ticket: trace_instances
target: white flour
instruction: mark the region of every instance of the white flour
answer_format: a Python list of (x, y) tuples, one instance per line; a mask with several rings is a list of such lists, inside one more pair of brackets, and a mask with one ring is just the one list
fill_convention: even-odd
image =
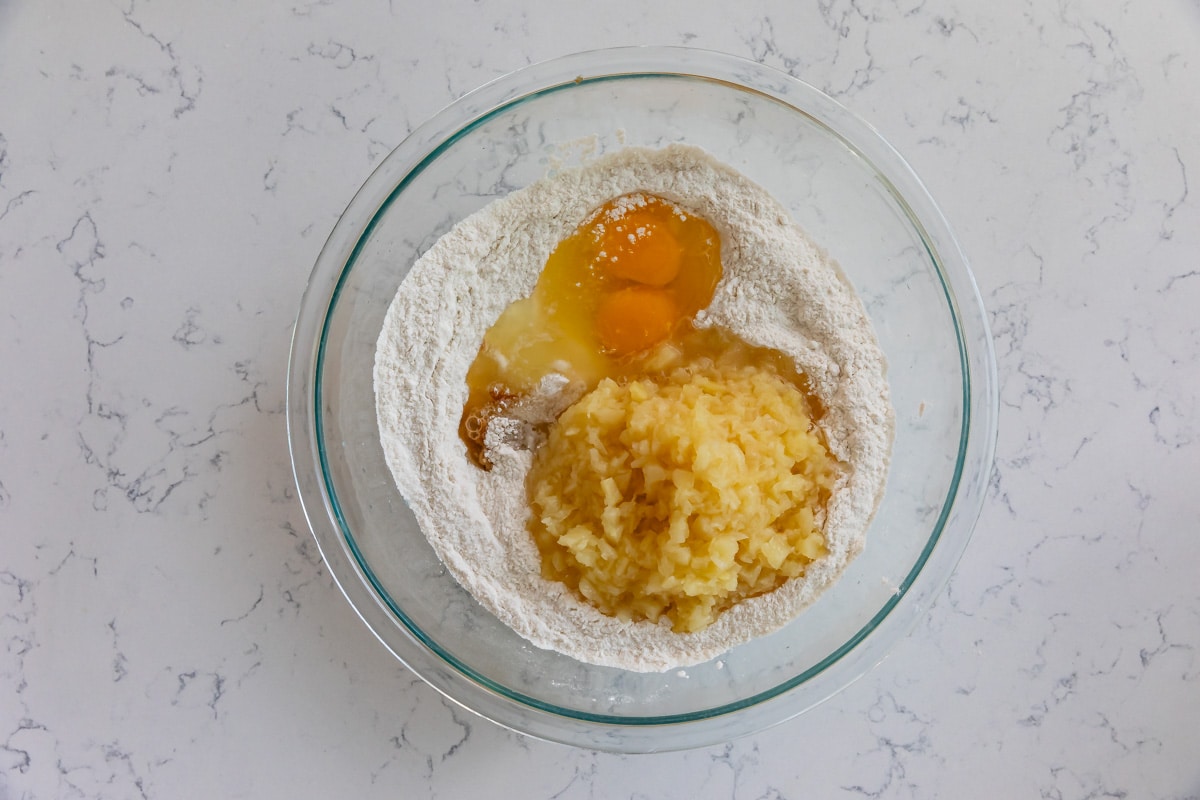
[[(790, 220), (785, 210), (764, 190), (697, 148), (674, 145), (661, 150), (628, 148), (541, 181), (493, 203), (456, 225), (415, 263), (390, 306), (378, 343), (374, 381), (382, 445), (397, 485), (448, 571), (490, 612), (534, 644), (591, 663), (647, 672), (698, 664), (787, 623), (829, 586), (863, 548), (865, 530), (883, 494), (894, 426), (883, 357), (862, 306), (838, 267)], [(740, 602), (700, 633), (675, 634), (667, 624), (618, 621), (577, 599), (564, 585), (540, 577), (540, 555), (526, 527), (528, 512), (524, 481), (533, 457), (529, 450), (500, 443), (488, 451), (494, 467), (488, 473), (471, 464), (457, 430), (467, 393), (465, 377), (487, 330), (509, 303), (530, 293), (552, 249), (602, 202), (636, 190), (660, 195), (708, 219), (721, 234), (724, 275), (709, 309), (698, 316), (697, 325), (721, 325), (754, 344), (772, 347), (795, 359), (828, 411), (821, 423), (832, 453), (848, 468), (829, 503), (824, 531), (829, 553), (810, 565), (806, 574), (771, 593)], [(521, 437), (497, 437), (503, 441), (525, 442)]]

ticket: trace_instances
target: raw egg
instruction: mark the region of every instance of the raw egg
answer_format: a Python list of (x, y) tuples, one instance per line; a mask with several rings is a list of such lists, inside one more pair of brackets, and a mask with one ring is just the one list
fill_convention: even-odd
[(485, 334), (482, 346), (467, 375), (468, 395), (459, 432), (477, 464), (488, 466), (482, 451), (488, 419), (535, 389), (542, 379), (553, 372), (592, 389), (602, 378), (624, 378), (647, 373), (652, 355), (666, 345), (679, 349), (691, 330), (694, 315), (709, 304), (722, 274), (719, 234), (707, 220), (655, 195), (636, 193), (616, 197), (591, 213), (580, 226), (557, 246), (549, 257), (531, 296), (512, 303)]

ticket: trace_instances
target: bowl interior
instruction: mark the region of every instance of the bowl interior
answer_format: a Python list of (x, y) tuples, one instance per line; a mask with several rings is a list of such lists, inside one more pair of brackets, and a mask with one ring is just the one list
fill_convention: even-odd
[[(825, 123), (770, 95), (718, 79), (678, 74), (603, 75), (545, 88), (514, 98), (461, 128), (392, 181), (394, 188), (375, 209), (348, 251), (321, 330), (313, 378), (316, 448), (328, 502), (345, 552), (392, 625), (380, 638), (416, 640), (433, 653), (450, 681), (461, 677), (507, 702), (578, 720), (635, 725), (705, 719), (748, 707), (818, 678), (867, 637), (892, 612), (945, 534), (945, 523), (963, 470), (970, 396), (963, 331), (936, 247), (892, 183), (855, 147)], [(491, 201), (591, 154), (633, 145), (661, 146), (675, 141), (698, 145), (766, 188), (838, 263), (862, 298), (887, 358), (897, 424), (887, 493), (867, 536), (867, 548), (835, 585), (787, 627), (700, 666), (659, 674), (638, 674), (589, 665), (531, 646), (479, 606), (444, 570), (392, 482), (378, 439), (372, 379), (376, 341), (389, 303), (412, 263), (449, 227)]]

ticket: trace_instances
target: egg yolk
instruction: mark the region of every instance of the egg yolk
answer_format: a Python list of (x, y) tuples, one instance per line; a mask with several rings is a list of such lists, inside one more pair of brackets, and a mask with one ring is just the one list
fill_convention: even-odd
[(677, 276), (682, 266), (685, 252), (681, 243), (661, 218), (663, 213), (660, 203), (648, 203), (628, 211), (622, 217), (606, 226), (601, 238), (600, 268), (612, 276), (656, 287), (667, 286)]
[(604, 351), (616, 355), (626, 355), (645, 350), (667, 338), (678, 316), (674, 302), (666, 291), (638, 286), (632, 286), (609, 294), (600, 303), (595, 316), (596, 332)]

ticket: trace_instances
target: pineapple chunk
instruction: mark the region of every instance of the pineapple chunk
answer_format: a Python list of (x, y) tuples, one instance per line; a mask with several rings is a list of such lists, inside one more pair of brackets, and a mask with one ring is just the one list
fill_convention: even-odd
[(841, 470), (808, 415), (806, 399), (796, 386), (766, 366), (702, 362), (675, 369), (655, 381), (640, 379), (623, 384), (607, 379), (565, 411), (551, 428), (546, 444), (537, 452), (527, 481), (531, 505), (530, 530), (543, 558), (543, 576), (563, 582), (602, 612), (623, 620), (656, 622), (663, 616), (680, 634), (702, 630), (739, 601), (777, 589), (827, 552), (816, 522)]

